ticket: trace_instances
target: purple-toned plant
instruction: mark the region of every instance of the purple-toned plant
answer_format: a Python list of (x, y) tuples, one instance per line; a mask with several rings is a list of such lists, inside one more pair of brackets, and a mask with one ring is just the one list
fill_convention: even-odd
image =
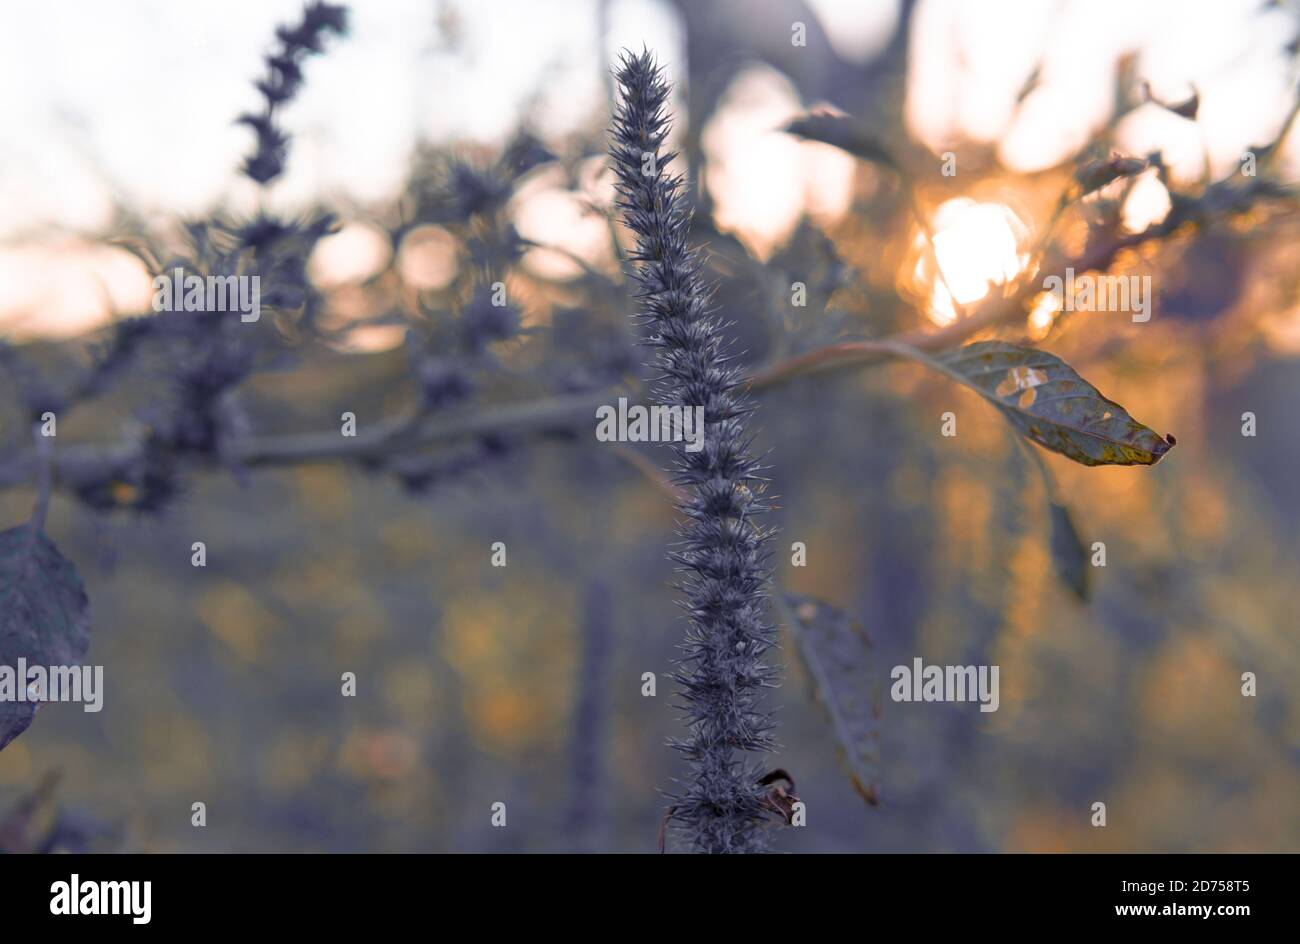
[[(733, 361), (702, 256), (691, 247), (693, 206), (666, 145), (670, 88), (648, 51), (620, 62), (612, 146), (623, 220), (636, 238), (627, 280), (577, 253), (532, 242), (514, 228), (524, 180), (542, 164), (569, 177), (569, 196), (586, 204), (579, 170), (605, 143), (599, 136), (549, 150), (525, 129), (500, 154), (421, 147), (402, 197), (393, 205), (348, 210), (387, 233), (394, 251), (386, 269), (334, 294), (307, 279), (307, 259), (334, 222), (323, 206), (296, 220), (261, 209), (238, 220), (223, 214), (187, 224), (181, 246), (145, 229), (128, 234), (151, 272), (258, 278), (268, 318), (247, 323), (229, 312), (159, 305), (107, 328), (89, 361), (56, 383), (50, 351), (0, 345), (0, 383), (17, 423), (0, 414), (0, 432), (22, 434), (0, 455), (0, 489), (35, 486), (37, 505), (28, 522), (0, 531), (0, 667), (18, 660), (79, 662), (89, 647), (88, 604), (78, 575), (43, 530), (52, 492), (64, 492), (103, 518), (116, 511), (166, 513), (199, 471), (237, 472), (329, 461), (351, 464), (437, 502), (453, 486), (481, 506), (485, 474), (542, 483), (523, 461), (544, 442), (566, 444), (567, 485), (618, 486), (605, 474), (618, 461), (666, 488), (660, 469), (635, 448), (592, 445), (591, 409), (647, 389), (629, 381), (635, 359), (626, 313), (636, 299), (659, 374), (648, 394), (665, 406), (701, 407), (706, 421), (702, 451), (679, 450), (674, 463), (682, 542), (672, 550), (689, 627), (674, 677), (683, 696), (687, 735), (673, 742), (689, 765), (664, 820), (687, 847), (710, 852), (762, 851), (777, 817), (797, 823), (791, 778), (759, 761), (773, 746), (773, 722), (762, 701), (778, 672), (765, 661), (776, 635), (767, 617), (770, 579), (764, 472), (751, 452), (746, 394), (774, 397), (788, 383), (832, 370), (914, 361), (973, 391), (998, 410), (1041, 474), (1049, 503), (1052, 559), (1064, 584), (1085, 601), (1095, 578), (1063, 491), (1030, 443), (1084, 465), (1155, 465), (1175, 443), (1139, 422), (1061, 359), (1017, 336), (1045, 288), (1044, 273), (1105, 273), (1133, 249), (1238, 223), (1269, 205), (1295, 205), (1295, 188), (1274, 175), (1233, 172), (1189, 191), (1176, 188), (1159, 153), (1127, 158), (1098, 146), (1073, 170), (1022, 276), (937, 331), (911, 302), (881, 287), (859, 264), (890, 237), (867, 224), (915, 215), (919, 232), (934, 237), (916, 192), (919, 164), (898, 133), (851, 115), (809, 114), (785, 129), (876, 164), (885, 182), (852, 226), (832, 235), (805, 219), (785, 246), (762, 260), (724, 233), (722, 304), (744, 310), (748, 366)], [(833, 402), (861, 409), (861, 462), (823, 461), (819, 470), (861, 490), (850, 509), (878, 536), (905, 530), (927, 535), (920, 542), (869, 541), (863, 597), (876, 638), (870, 644), (847, 610), (802, 595), (772, 594), (863, 800), (890, 803), (888, 784), (878, 784), (882, 731), (907, 744), (912, 728), (882, 721), (874, 668), (915, 642), (940, 519), (934, 501), (894, 502), (891, 469), (919, 470), (926, 489), (949, 460), (920, 433), (918, 401), (864, 386), (799, 412), (765, 411), (775, 439), (796, 426), (802, 447), (834, 458), (825, 441), (842, 432)], [(567, 849), (600, 849), (613, 798), (606, 757), (615, 718), (605, 683), (618, 638), (602, 575), (589, 589), (573, 718), (571, 796), (560, 821)], [(278, 119), (302, 85), (304, 62), (347, 26), (343, 7), (312, 1), (296, 24), (278, 28), (254, 112), (239, 119), (257, 138), (241, 173), (268, 190), (283, 176), (289, 140)], [(349, 356), (366, 380), (339, 380), (360, 425), (348, 436), (314, 397), (274, 401), (253, 381), (269, 371), (321, 363), (315, 346), (343, 341), (353, 329), (405, 326), (407, 358)], [(107, 442), (55, 442), (53, 423), (112, 390), (135, 421)], [(963, 587), (944, 587), (947, 606), (962, 614), (971, 662), (985, 662), (1009, 592), (990, 600)], [(1005, 562), (1019, 544), (1024, 470), (1011, 460), (989, 519), (1007, 530), (987, 556)], [(1149, 169), (1171, 195), (1169, 215), (1135, 234), (1120, 227), (1124, 196)], [(402, 260), (428, 226), (455, 249), (454, 274), (444, 283), (409, 277)], [(582, 274), (553, 278), (522, 263), (534, 248), (570, 257)], [(0, 750), (31, 723), (32, 705), (0, 703)], [(1054, 232), (1076, 208), (1088, 233), (1079, 250)], [(800, 508), (799, 462), (781, 463), (788, 506)], [(13, 837), (18, 812), (0, 820), (0, 851), (40, 847)], [(1271, 145), (1257, 149), (1264, 170), (1300, 114), (1298, 101)], [(449, 735), (438, 760), (459, 765), (470, 738)], [(972, 742), (971, 722), (944, 724), (944, 745)], [(622, 256), (616, 211), (590, 204), (615, 235), (614, 255)], [(1194, 121), (1197, 99), (1164, 107)], [(286, 414), (302, 413), (307, 429), (292, 433)], [(336, 298), (342, 319), (315, 319)], [(930, 802), (913, 794), (911, 809), (928, 818)], [(896, 749), (889, 754), (893, 770), (908, 764)]]
[(773, 719), (761, 706), (763, 691), (778, 684), (777, 671), (763, 658), (774, 645), (774, 629), (766, 616), (770, 575), (765, 544), (770, 534), (757, 520), (765, 508), (761, 467), (751, 453), (746, 421), (751, 411), (740, 388), (744, 376), (732, 362), (722, 337), (723, 324), (710, 305), (710, 290), (701, 275), (702, 261), (687, 241), (692, 215), (682, 193), (682, 178), (666, 171), (675, 154), (663, 149), (671, 125), (665, 107), (671, 89), (651, 53), (625, 54), (616, 75), (619, 92), (611, 146), (624, 222), (637, 239), (631, 256), (648, 343), (657, 349), (655, 399), (666, 406), (704, 407), (704, 447), (695, 453), (677, 446), (676, 483), (684, 489), (680, 547), (670, 555), (679, 566), (688, 627), (683, 656), (674, 675), (684, 697), (688, 735), (673, 743), (688, 759), (689, 772), (667, 815), (696, 850), (716, 853), (761, 851), (766, 847), (769, 809), (759, 770), (746, 754), (773, 750)]
[(340, 36), (346, 34), (348, 15), (347, 7), (318, 0), (305, 7), (301, 21), (295, 25), (278, 27), (276, 33), (280, 46), (266, 58), (268, 70), (266, 77), (255, 84), (266, 102), (261, 113), (242, 115), (239, 121), (250, 126), (257, 136), (257, 150), (245, 160), (244, 173), (252, 179), (264, 185), (284, 173), (288, 136), (276, 123), (279, 108), (295, 96), (302, 86), (302, 61), (308, 56), (322, 52), (325, 37), (331, 33)]

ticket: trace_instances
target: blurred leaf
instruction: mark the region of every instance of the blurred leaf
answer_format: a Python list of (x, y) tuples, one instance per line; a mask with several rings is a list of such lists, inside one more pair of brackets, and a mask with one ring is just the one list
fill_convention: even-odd
[(499, 165), (505, 175), (512, 177), (516, 182), (539, 166), (556, 160), (556, 156), (535, 137), (527, 133), (520, 133), (510, 143), (500, 158)]
[[(28, 666), (59, 666), (80, 664), (89, 646), (88, 601), (76, 570), (41, 530), (25, 525), (0, 533), (0, 665), (17, 670), (19, 658), (24, 658)], [(37, 708), (36, 702), (0, 701), (0, 751), (29, 726)], [(16, 685), (26, 685), (26, 679), (19, 678)]]
[(813, 682), (816, 696), (827, 712), (856, 791), (872, 806), (878, 805), (879, 734), (878, 729), (879, 710), (870, 673), (871, 655), (870, 643), (861, 627), (851, 622), (843, 611), (815, 598), (794, 594), (784, 594), (778, 596), (785, 611), (785, 621), (797, 638), (799, 652)]
[(1074, 176), (1080, 188), (1080, 195), (1087, 195), (1099, 190), (1120, 178), (1131, 177), (1141, 173), (1149, 166), (1148, 162), (1142, 159), (1127, 157), (1120, 155), (1113, 155), (1108, 158), (1091, 161), (1084, 164), (1077, 169)]
[(831, 145), (867, 161), (890, 168), (899, 174), (903, 173), (901, 166), (886, 147), (875, 138), (870, 132), (854, 119), (826, 113), (811, 113), (789, 123), (784, 129), (787, 133), (806, 139)]
[(1191, 94), (1187, 99), (1177, 102), (1164, 101), (1153, 94), (1149, 83), (1143, 82), (1143, 90), (1145, 99), (1181, 117), (1194, 121), (1199, 111), (1199, 92), (1193, 85)]
[(1060, 492), (1054, 476), (1041, 455), (1022, 438), (1016, 437), (1016, 442), (1039, 472), (1047, 499), (1051, 531), (1050, 544), (1053, 566), (1059, 578), (1082, 600), (1086, 601), (1089, 593), (1089, 563), (1083, 540), (1076, 527), (1070, 509), (1060, 498)]
[(1068, 507), (1053, 500), (1050, 506), (1052, 560), (1058, 576), (1081, 600), (1086, 600), (1089, 592), (1089, 565), (1086, 552)]
[(1122, 406), (1107, 399), (1059, 358), (1046, 352), (994, 340), (970, 344), (932, 359), (913, 351), (908, 354), (974, 389), (997, 406), (1020, 433), (1041, 446), (1085, 465), (1154, 465), (1174, 444), (1132, 418)]
[(1015, 100), (1017, 105), (1022, 105), (1027, 98), (1041, 87), (1042, 81), (1042, 63), (1035, 66), (1018, 91)]

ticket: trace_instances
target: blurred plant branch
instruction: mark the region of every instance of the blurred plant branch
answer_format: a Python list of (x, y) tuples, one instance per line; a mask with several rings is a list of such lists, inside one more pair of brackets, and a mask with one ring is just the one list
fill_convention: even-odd
[[(629, 379), (579, 392), (549, 393), (526, 401), (499, 403), (466, 402), (465, 369), (431, 353), (431, 343), (449, 341), (435, 331), (412, 348), (426, 402), (405, 416), (367, 424), (349, 438), (334, 430), (288, 434), (252, 434), (241, 424), (220, 420), (216, 433), (203, 437), (209, 448), (185, 448), (172, 430), (158, 434), (150, 424), (116, 444), (64, 446), (46, 458), (32, 445), (0, 461), (0, 488), (28, 486), (47, 476), (54, 487), (79, 491), (145, 465), (182, 461), (190, 467), (277, 467), (333, 461), (380, 465), (393, 456), (506, 433), (538, 438), (578, 430), (601, 404), (645, 392)], [(845, 369), (874, 367), (905, 356), (901, 351), (939, 352), (1025, 318), (1046, 273), (1105, 271), (1125, 250), (1196, 231), (1251, 212), (1266, 202), (1295, 206), (1296, 190), (1270, 177), (1232, 173), (1190, 195), (1172, 189), (1158, 153), (1134, 164), (1155, 167), (1172, 200), (1166, 218), (1134, 234), (1106, 232), (1077, 256), (1067, 256), (1053, 240), (1057, 223), (1074, 202), (1104, 183), (1131, 172), (1121, 157), (1082, 166), (1060, 198), (1031, 256), (1031, 265), (1005, 295), (988, 299), (938, 330), (916, 328), (881, 337), (839, 340), (791, 355), (773, 358), (750, 373), (746, 385), (754, 392), (774, 390), (799, 378)], [(450, 220), (471, 214), (492, 224), (470, 233), (493, 260), (488, 272), (503, 271), (523, 250), (536, 247), (498, 218), (518, 179), (551, 156), (525, 135), (493, 166), (482, 170), (461, 162), (449, 167), (450, 192), (419, 199)], [(6, 352), (6, 365), (20, 383), (28, 412), (72, 406), (101, 393), (152, 330), (148, 318), (120, 322), (106, 353), (60, 398)], [(787, 131), (835, 146), (894, 171), (933, 254), (933, 230), (915, 196), (913, 181), (898, 159), (858, 124), (823, 114), (792, 122)], [(293, 45), (292, 55), (271, 56), (271, 78), (258, 86), (268, 97), (268, 115), (298, 89), (297, 59), (320, 49), (319, 36), (344, 27), (342, 8), (315, 3), (301, 24), (279, 38)], [(480, 287), (462, 315), (463, 343), (471, 354), (480, 358), (486, 342), (514, 331), (518, 326), (485, 319)], [(237, 233), (241, 241), (258, 252), (294, 229), (260, 219)], [(1299, 97), (1271, 142), (1256, 148), (1262, 168), (1269, 167), (1300, 112)], [(621, 449), (619, 456), (661, 488), (672, 489), (640, 453)], [(619, 287), (575, 253), (548, 246), (608, 289)], [(325, 222), (309, 227), (308, 246), (325, 231)], [(210, 232), (195, 233), (201, 252), (212, 242)], [(243, 366), (226, 385), (231, 386), (252, 371)], [(275, 78), (285, 68), (289, 74), (284, 82)]]
[[(937, 330), (914, 329), (882, 338), (841, 341), (783, 358), (756, 369), (747, 379), (750, 390), (767, 392), (802, 377), (855, 367), (873, 367), (901, 357), (900, 347), (935, 353), (1024, 318), (1031, 302), (1041, 292), (1042, 274), (1073, 268), (1077, 273), (1106, 270), (1121, 252), (1192, 230), (1201, 231), (1224, 220), (1250, 212), (1265, 203), (1296, 204), (1295, 190), (1268, 178), (1235, 174), (1209, 185), (1196, 197), (1172, 193), (1173, 205), (1165, 219), (1139, 232), (1113, 236), (1070, 258), (1052, 246), (1046, 248), (1042, 265), (1005, 297), (991, 298), (959, 320)], [(619, 383), (591, 392), (570, 393), (505, 404), (481, 405), (378, 422), (358, 431), (356, 437), (343, 437), (335, 430), (287, 435), (237, 436), (224, 441), (220, 456), (208, 454), (193, 457), (199, 465), (228, 465), (247, 468), (285, 466), (334, 460), (364, 462), (477, 436), (508, 432), (540, 434), (572, 430), (591, 420), (598, 406), (638, 392), (635, 383)], [(54, 486), (75, 489), (113, 469), (128, 467), (149, 447), (145, 438), (104, 446), (77, 445), (58, 449), (52, 463)], [(0, 465), (0, 488), (30, 485), (43, 464), (32, 447)]]

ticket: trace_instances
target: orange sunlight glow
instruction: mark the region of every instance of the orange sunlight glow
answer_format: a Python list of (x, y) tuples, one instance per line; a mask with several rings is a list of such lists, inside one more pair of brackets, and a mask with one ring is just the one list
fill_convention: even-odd
[(1043, 292), (1036, 298), (1027, 320), (1027, 328), (1029, 335), (1033, 340), (1040, 341), (1046, 338), (1062, 308), (1062, 301), (1055, 292)]
[(542, 171), (523, 184), (512, 200), (514, 223), (520, 236), (543, 247), (529, 250), (525, 257), (525, 268), (539, 276), (556, 280), (570, 280), (581, 276), (584, 270), (578, 259), (597, 269), (608, 266), (612, 261), (611, 233), (604, 219), (594, 208), (613, 205), (615, 197), (612, 173), (607, 173), (603, 156), (585, 160), (579, 172), (579, 190), (568, 191), (563, 171), (558, 166)]
[(61, 241), (0, 248), (0, 327), (7, 336), (20, 341), (38, 337), (70, 338), (102, 327), (118, 314), (137, 314), (150, 309), (152, 293), (150, 276), (140, 259), (121, 248), (70, 237)]
[(932, 219), (934, 253), (929, 252), (926, 233), (918, 232), (913, 245), (918, 256), (912, 270), (914, 286), (928, 301), (927, 314), (934, 323), (942, 327), (957, 319), (957, 305), (965, 306), (984, 298), (992, 288), (1014, 279), (1028, 265), (1029, 255), (1023, 248), (1028, 232), (1027, 226), (1009, 206), (994, 202), (979, 202), (965, 197), (948, 200), (939, 207)]
[(1124, 203), (1122, 210), (1122, 220), (1124, 228), (1129, 232), (1136, 233), (1160, 222), (1167, 216), (1172, 206), (1168, 191), (1155, 175), (1154, 171), (1148, 171), (1138, 178)]

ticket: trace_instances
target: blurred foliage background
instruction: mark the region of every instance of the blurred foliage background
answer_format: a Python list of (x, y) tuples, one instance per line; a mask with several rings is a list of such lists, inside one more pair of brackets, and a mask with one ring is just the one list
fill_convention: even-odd
[[(770, 453), (778, 586), (833, 602), (862, 624), (874, 647), (861, 684), (887, 693), (889, 668), (907, 662), (1001, 665), (1001, 708), (882, 702), (878, 809), (857, 796), (789, 638), (787, 683), (775, 693), (785, 767), (808, 806), (808, 827), (781, 832), (782, 851), (1300, 851), (1299, 580), (1300, 247), (1293, 196), (1124, 250), (1109, 271), (1152, 276), (1154, 318), (1028, 310), (1003, 336), (1032, 338), (1178, 446), (1155, 468), (1084, 468), (1045, 453), (1086, 544), (1105, 541), (1107, 562), (1082, 602), (1053, 576), (1044, 486), (992, 407), (914, 364), (862, 366), (797, 378), (758, 393), (759, 446)], [(391, 193), (361, 195), (288, 181), (284, 207), (335, 212), (340, 228), (317, 245), (307, 269), (321, 300), (319, 331), (305, 332), (290, 365), (255, 375), (238, 392), (251, 429), (262, 435), (334, 428), (345, 409), (366, 425), (418, 404), (428, 361), (407, 335), (468, 304), (484, 241), (513, 232), (506, 283), (523, 331), (490, 343), (462, 413), (596, 390), (639, 370), (604, 164), (605, 64), (620, 45), (657, 44), (679, 87), (679, 140), (719, 298), (754, 369), (838, 339), (942, 329), (1014, 283), (1079, 163), (1114, 151), (1164, 154), (1169, 187), (1152, 170), (1071, 208), (1056, 233), (1066, 249), (1159, 222), (1171, 197), (1233, 174), (1241, 151), (1275, 136), (1295, 103), (1297, 8), (1283, 4), (1057, 5), (1028, 38), (1021, 6), (970, 14), (954, 3), (874, 3), (853, 48), (844, 4), (728, 0), (716, 3), (574, 3), (552, 13), (591, 37), (591, 100), (553, 134), (545, 96), (571, 87), (546, 70), (552, 36), (496, 53), (474, 30), (510, 34), (507, 5), (421, 4), (418, 14), (439, 57), (537, 77), (536, 95), (495, 135), (419, 133)], [(663, 742), (678, 731), (667, 675), (683, 628), (669, 585), (673, 516), (653, 445), (616, 452), (575, 424), (554, 423), (440, 441), (410, 464), (321, 462), (186, 474), (180, 496), (155, 515), (55, 498), (48, 530), (85, 579), (94, 623), (90, 661), (105, 666), (105, 710), (51, 704), (0, 756), (0, 811), (24, 809), (20, 833), (66, 848), (208, 851), (651, 851), (677, 759)], [(92, 233), (29, 221), (7, 227), (0, 327), (51, 378), (75, 369), (109, 321), (147, 310), (148, 271), (128, 250), (165, 259), (179, 242), (175, 215), (131, 202), (129, 187), (113, 191), (111, 220)], [(822, 103), (848, 112), (899, 155), (911, 181), (779, 128)], [(59, 443), (109, 443), (159, 391), (147, 372), (59, 422)], [(391, 91), (341, 41), (307, 72), (307, 91), (342, 68), (391, 121)], [(32, 289), (48, 262), (86, 266), (106, 287), (89, 301)], [(466, 209), (460, 166), (489, 182), (490, 227)], [(1144, 79), (1167, 101), (1194, 89), (1202, 112), (1193, 122), (1143, 98)], [(964, 311), (958, 313), (931, 272), (917, 213), (934, 227), (937, 258)], [(258, 198), (240, 185), (223, 190), (203, 212), (250, 213)], [(7, 452), (27, 441), (17, 397), (8, 397), (0, 428)], [(33, 492), (15, 487), (0, 495), (5, 528), (26, 519)], [(390, 13), (355, 3), (355, 38), (364, 48)], [(1292, 133), (1269, 173), (1294, 184), (1300, 156)], [(1061, 68), (1066, 43), (1093, 43), (1087, 59)], [(270, 28), (236, 37), (255, 62)], [(509, 827), (491, 828), (488, 806), (507, 802)], [(340, 673), (357, 673), (358, 697), (340, 698)], [(790, 567), (790, 542), (806, 542), (808, 566)], [(192, 541), (208, 545), (207, 568), (190, 567)], [(248, 136), (208, 111), (214, 135)], [(642, 672), (659, 676), (658, 697), (642, 698)], [(1107, 803), (1107, 827), (1089, 826), (1093, 802)], [(1257, 673), (1258, 697), (1241, 696), (1242, 672)], [(546, 151), (508, 163), (511, 142)], [(489, 566), (494, 541), (507, 545), (508, 567)], [(808, 307), (790, 306), (793, 282), (808, 286)], [(958, 414), (958, 436), (939, 435), (944, 412)], [(193, 802), (207, 803), (207, 827), (190, 826)], [(471, 83), (442, 97), (492, 97)], [(1244, 411), (1257, 415), (1258, 436), (1240, 434)], [(944, 152), (956, 154), (956, 176), (939, 173)], [(807, 26), (807, 46), (791, 44), (793, 23)]]

